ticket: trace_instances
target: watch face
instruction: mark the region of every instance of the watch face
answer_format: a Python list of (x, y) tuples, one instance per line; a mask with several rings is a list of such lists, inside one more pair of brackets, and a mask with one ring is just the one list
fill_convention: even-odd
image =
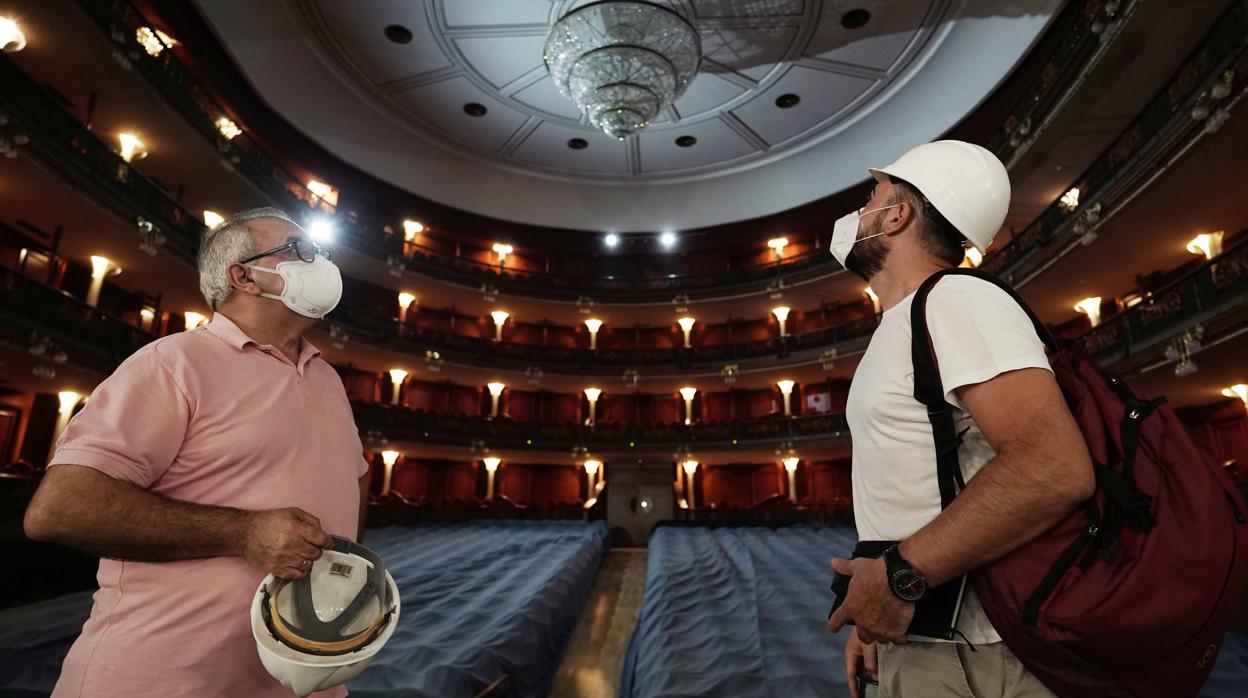
[(895, 572), (892, 578), (892, 585), (894, 593), (902, 599), (911, 602), (917, 601), (925, 594), (927, 585), (923, 576), (913, 569), (905, 569)]

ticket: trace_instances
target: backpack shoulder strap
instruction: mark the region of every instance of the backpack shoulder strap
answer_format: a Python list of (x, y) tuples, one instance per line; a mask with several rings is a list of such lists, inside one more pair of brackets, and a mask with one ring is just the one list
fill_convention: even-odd
[(1013, 289), (992, 275), (974, 269), (952, 268), (937, 272), (927, 279), (916, 292), (911, 309), (912, 359), (914, 370), (914, 398), (926, 407), (933, 431), (937, 461), (937, 473), (942, 509), (949, 507), (958, 491), (965, 487), (958, 458), (958, 449), (962, 442), (962, 435), (956, 431), (952, 407), (945, 399), (938, 363), (929, 333), (926, 309), (928, 296), (940, 279), (951, 275), (970, 276), (991, 283), (1009, 294), (1027, 314), (1042, 341), (1050, 351), (1056, 351), (1057, 345), (1052, 335)]

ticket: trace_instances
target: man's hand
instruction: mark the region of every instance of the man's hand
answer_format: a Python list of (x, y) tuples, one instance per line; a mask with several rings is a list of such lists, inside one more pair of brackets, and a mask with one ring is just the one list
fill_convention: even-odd
[(845, 646), (845, 671), (852, 698), (863, 698), (859, 695), (858, 686), (858, 664), (861, 657), (866, 672), (872, 680), (878, 682), (877, 646), (874, 642), (864, 643), (859, 637), (857, 628), (853, 628)]
[(298, 508), (279, 509), (249, 512), (247, 516), (243, 546), (243, 554), (267, 572), (284, 579), (299, 579), (307, 573), (313, 561), (321, 557), (323, 549), (333, 547), (333, 542), (329, 535), (323, 531), (316, 517)]
[(835, 559), (831, 561), (832, 569), (839, 574), (851, 576), (848, 592), (843, 603), (826, 623), (830, 631), (837, 632), (851, 619), (856, 623), (857, 636), (865, 643), (884, 642), (905, 643), (908, 628), (915, 612), (914, 605), (902, 601), (892, 594), (887, 581), (886, 565), (882, 559), (856, 558), (851, 560)]

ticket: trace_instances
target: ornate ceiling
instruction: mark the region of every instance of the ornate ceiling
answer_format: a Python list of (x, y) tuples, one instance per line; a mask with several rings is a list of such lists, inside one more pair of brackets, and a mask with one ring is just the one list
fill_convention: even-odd
[(543, 46), (552, 23), (588, 0), (288, 0), (284, 3), (244, 3), (231, 0), (198, 0), (207, 19), (262, 95), (289, 120), (345, 160), (422, 196), (482, 214), (536, 224), (602, 230), (647, 230), (696, 227), (765, 215), (834, 193), (865, 178), (864, 167), (885, 163), (910, 145), (937, 137), (973, 109), (1009, 72), (1041, 32), (1061, 0), (998, 2), (963, 0), (657, 0), (688, 18), (701, 37), (702, 68), (684, 95), (639, 136), (619, 142), (597, 131), (556, 89), (543, 62)]

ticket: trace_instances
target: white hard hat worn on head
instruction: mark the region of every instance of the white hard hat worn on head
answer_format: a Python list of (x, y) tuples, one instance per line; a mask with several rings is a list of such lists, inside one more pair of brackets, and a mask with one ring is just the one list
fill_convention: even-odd
[(867, 169), (878, 181), (890, 176), (903, 180), (912, 185), (980, 252), (984, 254), (1003, 224), (1009, 207), (1011, 189), (1008, 174), (1003, 164), (992, 152), (978, 145), (954, 140), (943, 140), (920, 145), (911, 149), (889, 166)]
[(274, 678), (301, 696), (342, 684), (358, 676), (392, 635), (398, 623), (400, 604), (397, 586), (378, 555), (364, 546), (344, 538), (333, 536), (334, 547), (325, 551), (303, 578), (291, 581), (268, 575), (260, 585), (251, 606), (251, 626), (262, 664)]

